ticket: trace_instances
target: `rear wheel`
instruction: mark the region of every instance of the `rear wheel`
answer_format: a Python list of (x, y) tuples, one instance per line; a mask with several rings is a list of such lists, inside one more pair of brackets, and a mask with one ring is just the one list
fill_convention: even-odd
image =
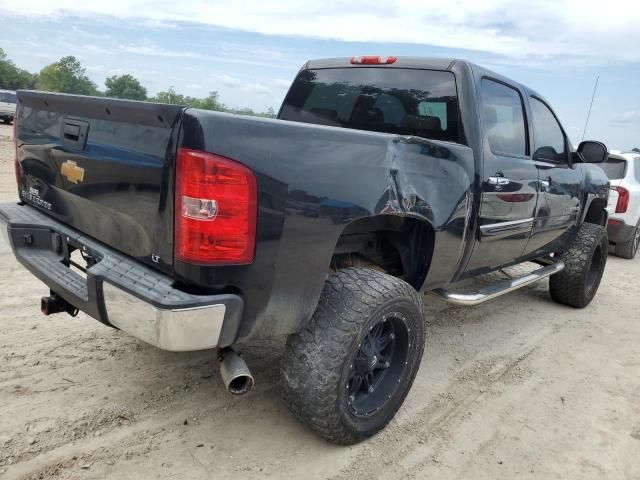
[(402, 404), (415, 378), (424, 349), (425, 331), (420, 296), (410, 285), (392, 276), (366, 268), (347, 268), (336, 273), (327, 280), (317, 308), (307, 328), (289, 337), (281, 368), (281, 385), (283, 398), (293, 413), (303, 422), (329, 441), (340, 444), (353, 444), (369, 437), (388, 424)]
[(583, 308), (591, 302), (597, 291), (605, 268), (608, 251), (608, 240), (606, 228), (597, 224), (585, 223), (580, 227), (577, 235), (569, 249), (558, 256), (565, 264), (564, 270), (550, 277), (549, 284), (551, 297), (557, 302), (578, 308)]
[(628, 242), (615, 244), (614, 252), (616, 256), (628, 259), (633, 259), (637, 252), (640, 245), (640, 221), (636, 226), (634, 230), (633, 234), (631, 238)]

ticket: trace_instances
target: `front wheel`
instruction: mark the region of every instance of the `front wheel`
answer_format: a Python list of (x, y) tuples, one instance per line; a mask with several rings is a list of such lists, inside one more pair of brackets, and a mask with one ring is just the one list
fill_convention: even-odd
[(331, 276), (326, 282), (317, 308), (308, 326), (300, 332), (289, 337), (281, 366), (281, 386), (283, 399), (297, 418), (331, 442), (344, 445), (356, 443), (369, 437), (385, 427), (401, 406), (415, 378), (424, 351), (425, 331), (420, 296), (412, 287), (400, 279), (366, 268), (347, 268)]
[(569, 249), (562, 253), (559, 257), (566, 265), (564, 270), (550, 277), (549, 284), (551, 297), (557, 302), (578, 308), (586, 307), (593, 299), (599, 286), (605, 268), (608, 251), (608, 240), (606, 227), (585, 222), (580, 228), (577, 235)]

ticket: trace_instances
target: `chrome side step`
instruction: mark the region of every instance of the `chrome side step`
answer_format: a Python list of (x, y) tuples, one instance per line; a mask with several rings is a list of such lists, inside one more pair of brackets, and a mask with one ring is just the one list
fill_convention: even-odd
[(538, 281), (563, 270), (565, 267), (564, 261), (559, 261), (543, 267), (521, 277), (501, 281), (485, 287), (475, 292), (469, 293), (457, 293), (444, 289), (436, 289), (428, 293), (438, 297), (450, 303), (469, 306), (476, 305), (495, 298), (518, 289), (525, 286)]

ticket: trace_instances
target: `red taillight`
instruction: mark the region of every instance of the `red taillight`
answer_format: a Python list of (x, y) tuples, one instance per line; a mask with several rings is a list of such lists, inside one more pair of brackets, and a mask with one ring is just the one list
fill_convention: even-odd
[(13, 136), (15, 152), (15, 158), (14, 163), (16, 182), (20, 191), (21, 182), (22, 178), (20, 164), (18, 159), (18, 155), (17, 130), (16, 126), (17, 124), (17, 117), (14, 117), (13, 122)]
[(249, 169), (238, 163), (220, 156), (203, 152), (179, 148), (177, 152), (176, 167), (175, 210), (175, 240), (174, 251), (176, 259), (191, 263), (214, 264), (247, 264), (253, 262), (256, 233), (257, 201), (257, 186), (255, 177)]
[(351, 58), (351, 64), (364, 65), (375, 65), (392, 64), (397, 61), (397, 57), (393, 56), (385, 56), (387, 57), (379, 56), (356, 56)]
[(622, 224), (623, 222), (621, 220), (613, 219), (608, 219), (608, 224), (615, 225)]
[(611, 189), (616, 190), (618, 194), (618, 197), (616, 206), (615, 213), (625, 213), (627, 210), (629, 202), (629, 192), (626, 188), (617, 186), (612, 186)]

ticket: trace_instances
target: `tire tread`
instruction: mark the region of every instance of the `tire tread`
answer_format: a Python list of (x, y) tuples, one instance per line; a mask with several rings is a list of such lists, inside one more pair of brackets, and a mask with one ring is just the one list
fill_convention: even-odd
[(585, 222), (580, 228), (570, 248), (561, 254), (559, 258), (565, 262), (564, 270), (550, 277), (549, 284), (550, 296), (557, 302), (577, 308), (582, 308), (589, 304), (598, 288), (600, 280), (595, 284), (591, 295), (587, 295), (585, 288), (586, 278), (590, 264), (591, 256), (599, 242), (603, 247), (602, 253), (605, 257), (605, 264), (608, 248), (607, 232), (606, 228), (600, 225)]
[[(402, 280), (372, 269), (364, 268), (349, 268), (339, 271), (326, 280), (317, 308), (308, 324), (299, 332), (288, 337), (281, 365), (281, 386), (282, 398), (294, 415), (330, 442), (347, 445), (364, 439), (343, 424), (338, 406), (338, 386), (345, 356), (354, 338), (360, 334), (364, 321), (378, 308), (388, 301), (400, 297), (409, 298), (416, 306), (422, 316), (422, 301), (416, 290)], [(420, 357), (424, 346), (423, 340)]]

